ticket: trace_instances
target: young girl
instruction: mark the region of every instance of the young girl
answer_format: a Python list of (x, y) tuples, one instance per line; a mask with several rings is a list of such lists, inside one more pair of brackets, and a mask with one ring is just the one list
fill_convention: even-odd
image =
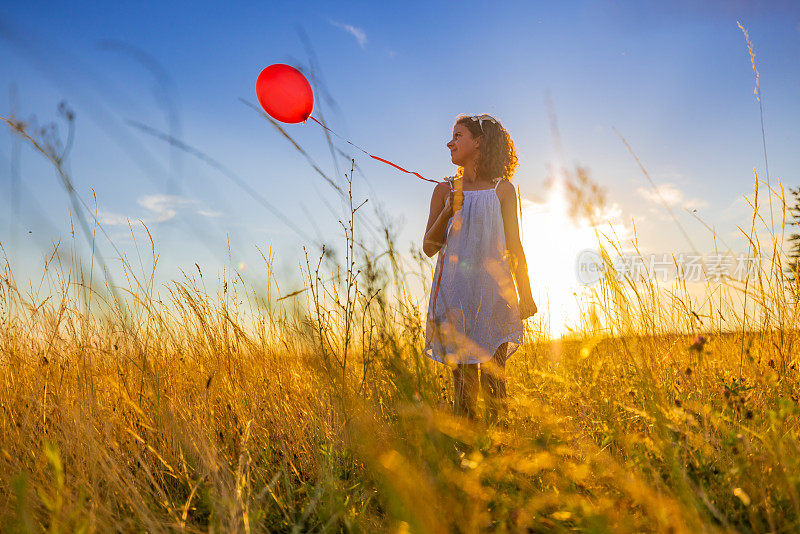
[(523, 320), (535, 314), (537, 309), (532, 297), (525, 256), (519, 236), (516, 191), (510, 181), (518, 165), (513, 142), (499, 122), (489, 115), (476, 116), (460, 116), (454, 126), (452, 139), (447, 143), (453, 163), (459, 166), (457, 175), (437, 185), (433, 191), (422, 250), (430, 257), (439, 252), (426, 321), (426, 355), (451, 367), (455, 377), (454, 413), (475, 420), (478, 391), (482, 390), (488, 409), (489, 422), (505, 421), (506, 410), (505, 363), (523, 341)]

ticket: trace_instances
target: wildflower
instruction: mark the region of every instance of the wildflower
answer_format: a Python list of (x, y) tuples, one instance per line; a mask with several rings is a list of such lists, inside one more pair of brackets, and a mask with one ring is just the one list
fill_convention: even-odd
[(702, 335), (698, 334), (689, 349), (694, 351), (701, 352), (706, 342), (706, 338)]

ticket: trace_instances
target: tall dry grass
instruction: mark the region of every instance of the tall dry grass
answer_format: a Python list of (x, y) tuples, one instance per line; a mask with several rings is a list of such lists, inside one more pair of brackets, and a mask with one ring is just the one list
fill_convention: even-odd
[[(509, 428), (453, 418), (450, 371), (422, 355), (424, 328), (420, 306), (403, 285), (409, 275), (430, 279), (430, 266), (418, 251), (419, 271), (402, 272), (388, 227), (383, 250), (357, 254), (358, 208), (348, 191), (350, 219), (342, 225), (347, 260), (341, 266), (325, 254), (305, 258), (305, 290), (287, 298), (278, 296), (271, 253), (265, 257), (266, 291), (257, 291), (233, 270), (217, 280), (207, 280), (199, 268), (161, 288), (154, 287), (158, 244), (149, 243), (151, 269), (141, 272), (123, 258), (126, 283), (116, 288), (91, 278), (74, 251), (54, 250), (37, 291), (21, 289), (7, 260), (0, 279), (0, 411), (0, 516), (4, 532), (68, 531), (387, 531), (439, 532), (580, 530), (611, 531), (793, 530), (799, 523), (797, 312), (779, 274), (782, 258), (776, 255), (747, 289), (731, 282), (707, 285), (712, 302), (731, 302), (746, 289), (756, 309), (717, 321), (718, 305), (705, 318), (696, 313), (689, 290), (663, 292), (653, 280), (616, 279), (609, 269), (598, 285), (580, 336), (549, 343), (530, 330), (527, 342), (509, 363)], [(614, 244), (601, 248), (608, 262)]]

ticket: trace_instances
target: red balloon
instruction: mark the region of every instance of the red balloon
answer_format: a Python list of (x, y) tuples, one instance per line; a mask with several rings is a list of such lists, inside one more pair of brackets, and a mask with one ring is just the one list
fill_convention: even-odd
[(287, 123), (297, 123), (305, 121), (312, 113), (314, 102), (314, 96), (311, 86), (303, 74), (294, 67), (284, 64), (273, 64), (262, 70), (257, 79), (256, 86), (256, 91), (259, 102), (266, 112), (276, 120)]

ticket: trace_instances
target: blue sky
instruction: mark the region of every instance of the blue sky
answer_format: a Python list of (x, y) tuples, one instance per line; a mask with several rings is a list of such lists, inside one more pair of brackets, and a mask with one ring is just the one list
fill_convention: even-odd
[[(78, 129), (68, 163), (78, 192), (90, 202), (96, 193), (99, 214), (121, 250), (130, 253), (135, 245), (123, 219), (142, 218), (149, 224), (161, 256), (161, 277), (167, 281), (197, 263), (214, 271), (227, 262), (230, 235), (235, 265), (244, 262), (254, 277), (261, 272), (259, 251), (273, 245), (280, 274), (292, 285), (303, 257), (303, 240), (223, 174), (131, 126), (132, 120), (175, 135), (224, 165), (242, 181), (297, 222), (303, 234), (341, 243), (341, 205), (330, 189), (279, 133), (238, 99), (255, 102), (254, 86), (259, 70), (272, 63), (308, 64), (309, 56), (298, 27), (308, 36), (322, 80), (336, 106), (317, 95), (315, 117), (321, 109), (332, 128), (371, 152), (436, 179), (455, 173), (445, 146), (457, 114), (490, 113), (499, 118), (515, 140), (521, 163), (515, 181), (525, 198), (543, 199), (548, 164), (585, 165), (616, 206), (621, 225), (634, 220), (641, 244), (652, 251), (686, 249), (681, 235), (647, 189), (649, 185), (614, 130), (625, 136), (702, 250), (713, 250), (713, 239), (682, 207), (695, 207), (705, 221), (732, 240), (749, 214), (742, 194), (753, 195), (753, 168), (764, 172), (758, 105), (753, 95), (754, 77), (738, 20), (747, 28), (754, 43), (762, 93), (771, 179), (798, 186), (800, 103), (800, 6), (789, 2), (616, 2), (390, 3), (358, 2), (159, 3), (17, 2), (0, 14), (0, 114), (12, 114), (11, 87), (17, 87), (19, 116), (45, 123), (57, 120), (56, 107), (64, 99), (75, 109)], [(20, 265), (35, 265), (70, 224), (67, 198), (51, 168), (27, 146), (20, 149), (21, 189), (20, 218), (14, 225), (11, 193), (12, 135), (5, 129), (0, 136), (0, 240)], [(383, 209), (399, 222), (401, 252), (422, 241), (432, 186), (354, 152), (363, 175), (356, 175), (355, 196)], [(336, 173), (321, 128), (310, 122), (285, 128), (331, 176)], [(557, 118), (564, 153), (557, 153), (548, 119), (547, 94)]]

